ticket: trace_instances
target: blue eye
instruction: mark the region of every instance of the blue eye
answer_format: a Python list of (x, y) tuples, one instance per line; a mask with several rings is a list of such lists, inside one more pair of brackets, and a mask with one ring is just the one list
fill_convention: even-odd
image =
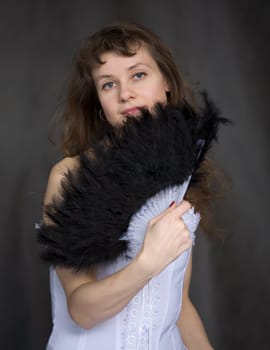
[(134, 78), (137, 80), (141, 79), (147, 74), (143, 72), (139, 72), (135, 74), (134, 73)]
[(114, 84), (114, 82), (109, 82), (105, 83), (103, 86), (102, 84), (102, 89), (108, 90), (112, 88), (113, 88)]

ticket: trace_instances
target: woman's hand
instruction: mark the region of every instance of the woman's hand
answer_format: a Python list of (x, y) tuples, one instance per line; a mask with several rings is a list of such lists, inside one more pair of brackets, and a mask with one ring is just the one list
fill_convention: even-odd
[(190, 237), (190, 234), (181, 216), (191, 208), (190, 202), (183, 201), (178, 205), (176, 207), (175, 203), (172, 205), (165, 211), (158, 216), (149, 221), (147, 230), (142, 248), (139, 254), (144, 264), (146, 270), (150, 274), (151, 278), (159, 273), (170, 263), (186, 250), (192, 246), (192, 241)]

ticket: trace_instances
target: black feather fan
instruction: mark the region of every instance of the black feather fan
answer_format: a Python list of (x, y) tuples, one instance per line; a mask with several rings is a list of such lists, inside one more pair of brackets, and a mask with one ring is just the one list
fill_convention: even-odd
[(38, 228), (38, 240), (40, 244), (40, 254), (42, 259), (54, 265), (59, 265), (81, 269), (92, 267), (99, 264), (113, 261), (121, 255), (128, 255), (129, 249), (129, 241), (123, 238), (133, 214), (140, 209), (147, 199), (164, 189), (170, 186), (182, 184), (191, 174), (195, 172), (206, 153), (216, 138), (219, 124), (224, 123), (227, 119), (220, 117), (219, 113), (204, 93), (204, 107), (197, 113), (187, 105), (181, 108), (169, 105), (163, 106), (158, 103), (153, 114), (145, 109), (140, 117), (128, 118), (125, 124), (117, 129), (108, 126), (104, 136), (100, 141), (90, 145), (88, 150), (79, 156), (79, 166), (76, 170), (70, 171), (65, 175), (62, 185), (62, 201), (56, 200), (44, 208), (45, 213), (53, 224), (41, 224)]

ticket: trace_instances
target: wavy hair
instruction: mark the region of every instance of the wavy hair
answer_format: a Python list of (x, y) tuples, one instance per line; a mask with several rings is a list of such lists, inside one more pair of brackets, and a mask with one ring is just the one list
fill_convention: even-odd
[[(142, 44), (147, 49), (157, 64), (168, 84), (170, 91), (167, 96), (168, 102), (172, 104), (179, 105), (187, 102), (196, 110), (196, 101), (192, 89), (185, 81), (181, 72), (174, 59), (171, 51), (157, 35), (143, 25), (127, 22), (119, 22), (103, 28), (87, 38), (76, 53), (73, 60), (73, 72), (69, 84), (63, 108), (60, 115), (64, 128), (61, 143), (61, 147), (62, 151), (65, 156), (76, 156), (87, 149), (89, 142), (99, 138), (102, 134), (105, 121), (100, 118), (99, 112), (101, 108), (92, 76), (92, 70), (102, 64), (101, 55), (110, 51), (118, 53), (125, 56), (133, 56)], [(206, 158), (198, 171), (205, 173), (204, 180), (196, 184), (187, 192), (186, 197), (200, 212), (202, 218), (201, 225), (206, 232), (216, 235), (218, 231), (214, 227), (209, 221), (211, 203), (217, 193), (215, 185), (215, 192), (212, 188), (212, 184), (222, 177), (222, 173), (217, 171), (215, 164)]]

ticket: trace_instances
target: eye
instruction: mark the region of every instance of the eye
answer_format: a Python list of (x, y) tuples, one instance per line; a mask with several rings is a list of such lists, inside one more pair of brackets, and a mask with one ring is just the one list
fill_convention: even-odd
[(115, 84), (114, 82), (108, 82), (102, 85), (102, 90), (109, 90), (113, 88)]
[(147, 74), (143, 72), (139, 72), (135, 74), (133, 75), (135, 76), (133, 76), (135, 80), (139, 80), (145, 77), (146, 75)]

